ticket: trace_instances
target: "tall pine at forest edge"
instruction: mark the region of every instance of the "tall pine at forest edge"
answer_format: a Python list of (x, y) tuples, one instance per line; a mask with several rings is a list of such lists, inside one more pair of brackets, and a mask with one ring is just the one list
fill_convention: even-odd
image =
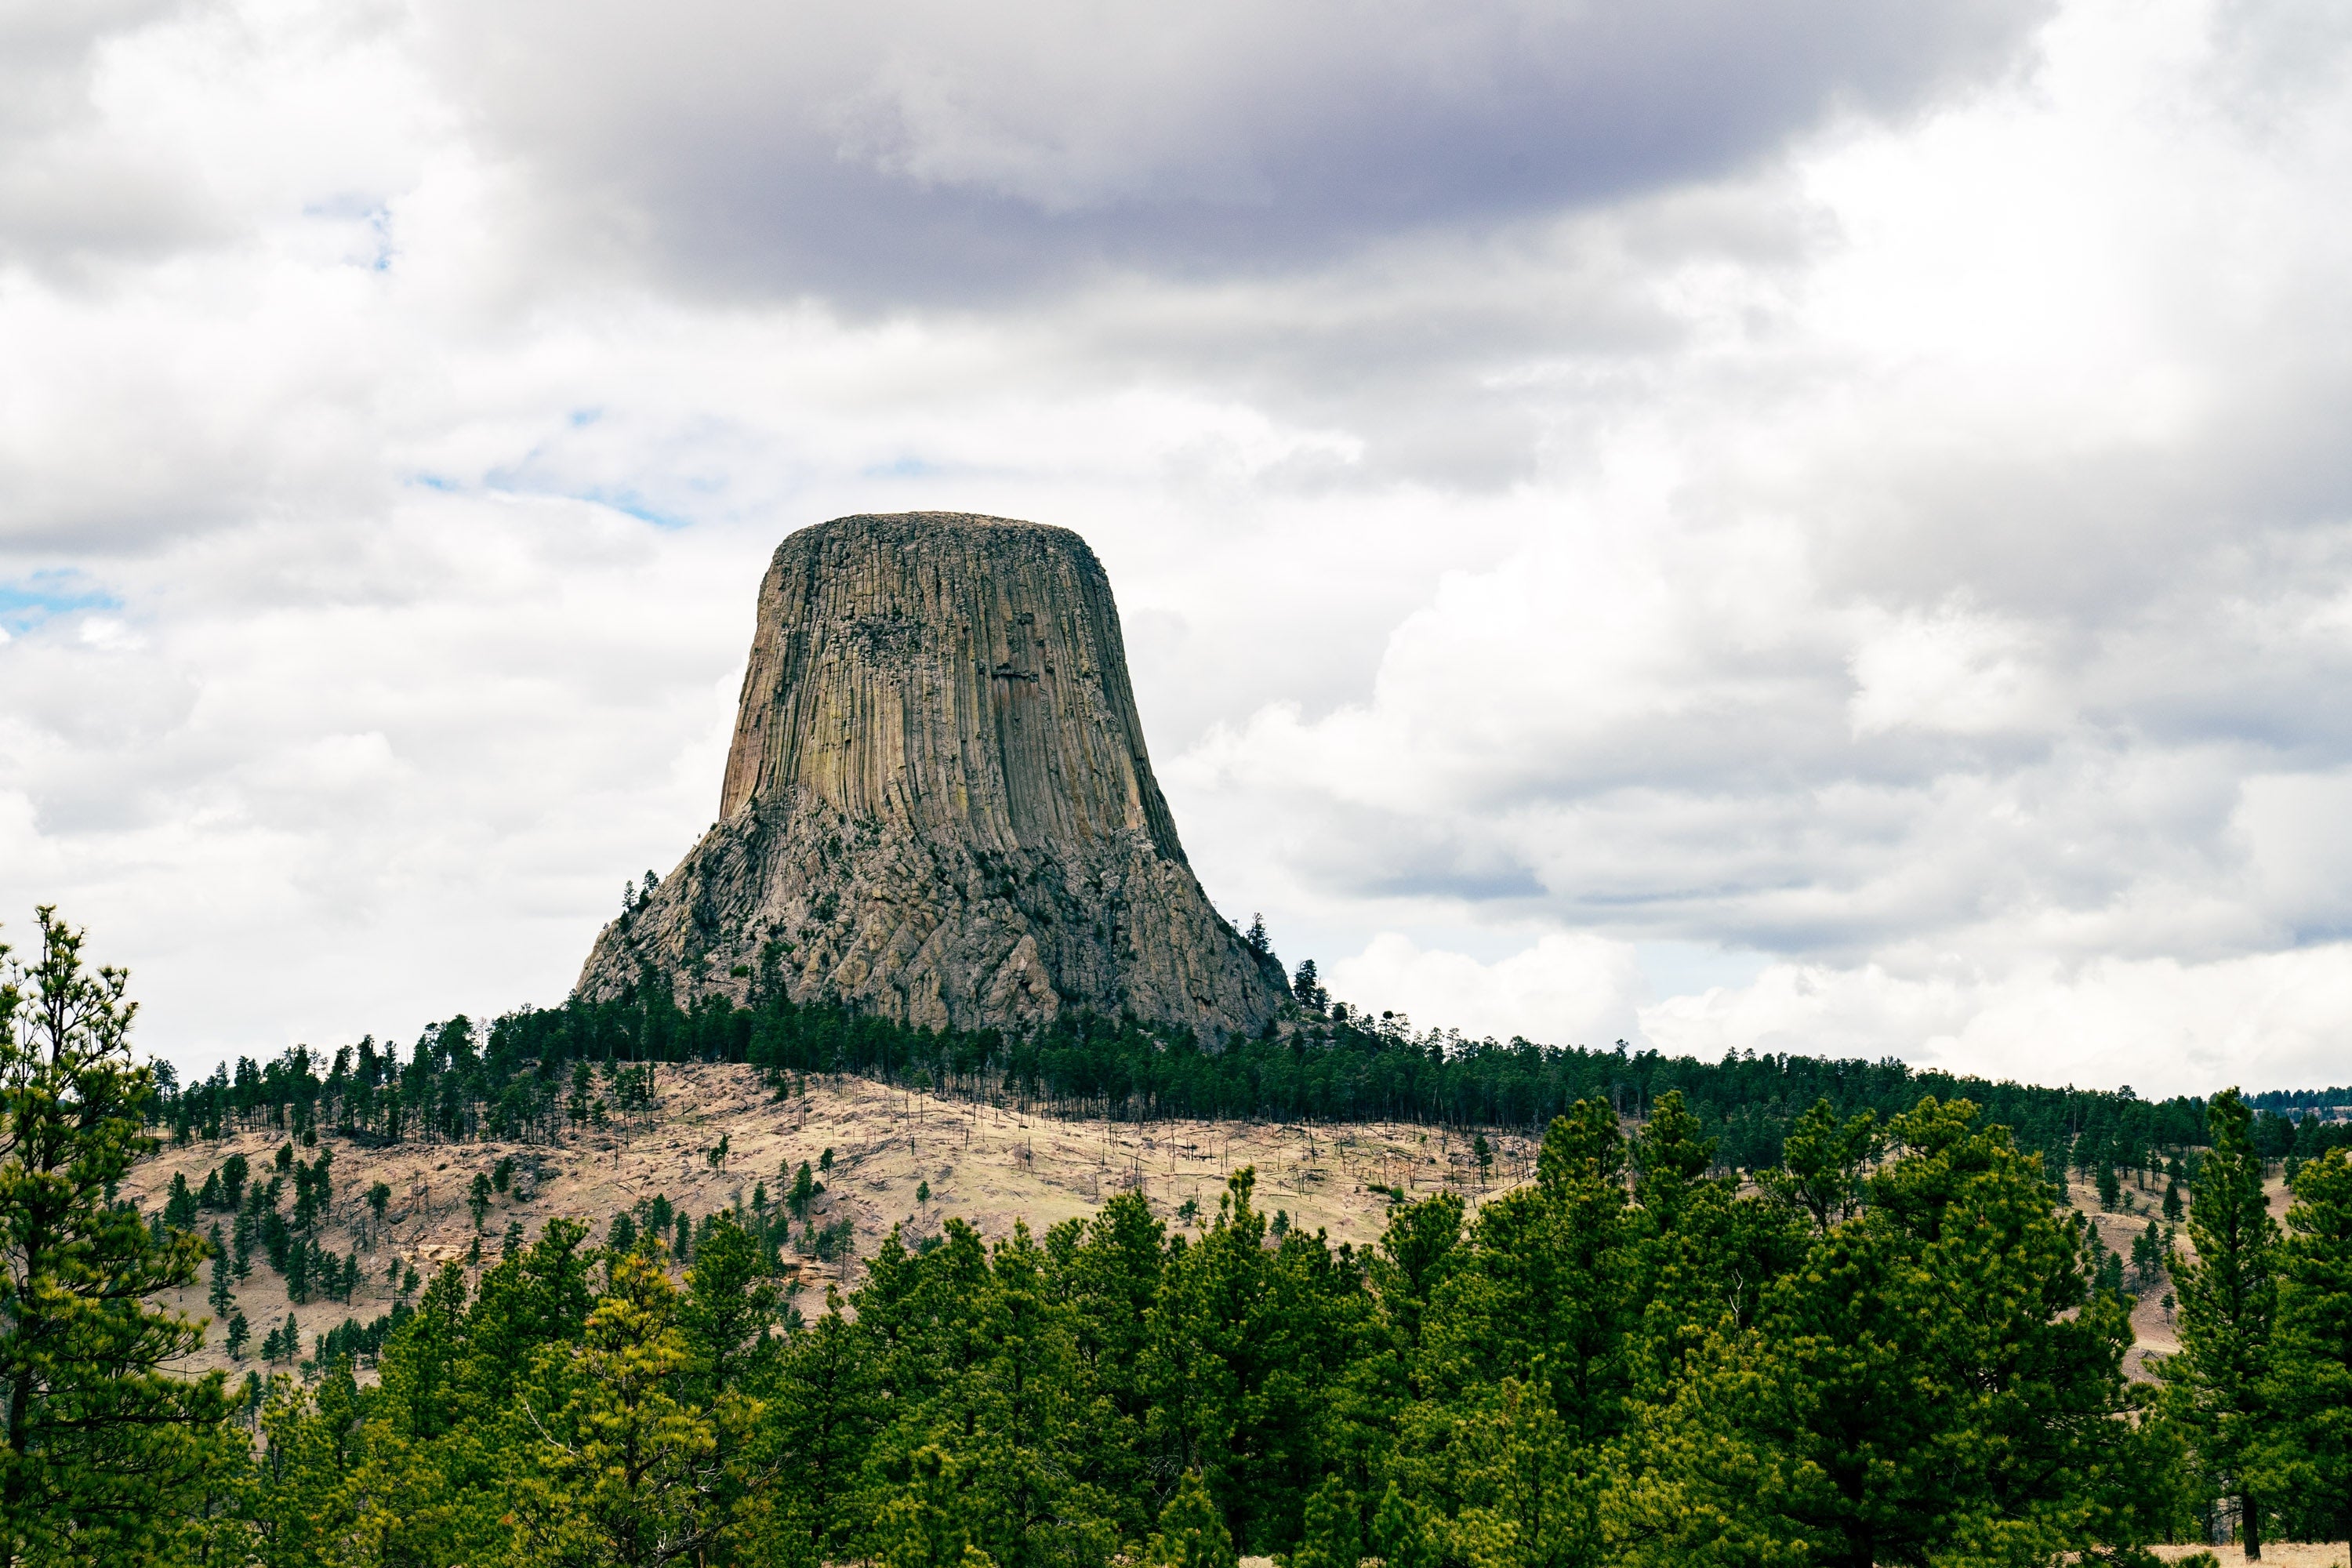
[(2263, 1393), (2275, 1303), (2274, 1260), (2279, 1235), (2263, 1190), (2264, 1163), (2251, 1141), (2252, 1114), (2235, 1089), (2216, 1095), (2208, 1108), (2211, 1146), (2199, 1171), (2187, 1227), (2196, 1256), (2172, 1258), (2181, 1351), (2156, 1366), (2169, 1391), (2171, 1406), (2214, 1493), (2237, 1500), (2245, 1557), (2260, 1558), (2265, 1500), (2255, 1484), (2268, 1413)]
[(2278, 1253), (2276, 1299), (2265, 1399), (2271, 1413), (2270, 1434), (2254, 1466), (2273, 1498), (2297, 1498), (2314, 1537), (2352, 1538), (2352, 1158), (2338, 1149), (2303, 1165), (2294, 1176), (2285, 1238)]
[(46, 905), (37, 911), (39, 952), (28, 968), (0, 947), (0, 1388), (5, 1394), (5, 1447), (0, 1450), (0, 1567), (168, 1557), (202, 1530), (212, 1488), (243, 1458), (225, 1425), (226, 1401), (219, 1373), (189, 1381), (160, 1370), (201, 1341), (198, 1324), (144, 1302), (152, 1292), (193, 1282), (208, 1246), (187, 1229), (156, 1232), (113, 1191), (136, 1161), (157, 1145), (142, 1127), (154, 1083), (149, 1068), (132, 1063), (127, 1037), (136, 1005), (126, 1000), (123, 971), (84, 968), (81, 932), (65, 926)]

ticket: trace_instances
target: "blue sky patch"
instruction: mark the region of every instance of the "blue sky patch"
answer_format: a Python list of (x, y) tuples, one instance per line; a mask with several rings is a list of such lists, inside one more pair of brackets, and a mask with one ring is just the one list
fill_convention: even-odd
[(691, 525), (694, 519), (660, 509), (634, 489), (608, 489), (599, 487), (583, 492), (580, 498), (667, 530), (682, 530)]
[(58, 616), (81, 610), (121, 608), (120, 598), (90, 584), (79, 573), (69, 570), (40, 571), (13, 582), (0, 582), (0, 626), (13, 634), (27, 631)]

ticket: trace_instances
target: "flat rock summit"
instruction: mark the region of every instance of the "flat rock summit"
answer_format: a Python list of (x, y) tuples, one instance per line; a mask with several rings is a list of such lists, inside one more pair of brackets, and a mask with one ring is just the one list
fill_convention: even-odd
[(646, 900), (599, 934), (575, 990), (589, 1000), (616, 995), (651, 973), (670, 980), (681, 1003), (715, 992), (742, 1002), (779, 990), (794, 1001), (831, 1000), (919, 1026), (1032, 1029), (1072, 1009), (1193, 1027), (1204, 1039), (1263, 1028), (1287, 996), (1279, 963), (1253, 950), (1211, 905), (1189, 866), (1148, 756), (1108, 575), (1083, 539), (1068, 530), (987, 516), (925, 512), (843, 517), (794, 532), (780, 545), (761, 586), (755, 632), (715, 826)]

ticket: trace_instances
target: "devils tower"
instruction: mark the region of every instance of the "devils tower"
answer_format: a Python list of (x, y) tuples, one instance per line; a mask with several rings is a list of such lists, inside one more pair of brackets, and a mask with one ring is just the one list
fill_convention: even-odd
[(1254, 951), (1211, 905), (1190, 867), (1149, 761), (1108, 575), (1083, 539), (1068, 530), (984, 516), (929, 512), (844, 517), (792, 533), (777, 550), (759, 592), (757, 622), (715, 825), (675, 870), (595, 941), (576, 990), (590, 1000), (619, 994), (649, 972), (669, 981), (681, 1003), (711, 992), (746, 1002), (778, 989), (794, 1002), (830, 1000), (922, 1026), (1032, 1028), (1073, 1010), (1190, 1026), (1204, 1038), (1261, 1028), (1286, 996), (1279, 963)]

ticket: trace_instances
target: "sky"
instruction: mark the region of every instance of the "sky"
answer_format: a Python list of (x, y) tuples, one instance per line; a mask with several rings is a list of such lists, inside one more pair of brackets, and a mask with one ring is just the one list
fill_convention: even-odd
[(132, 976), (142, 1045), (188, 1068), (561, 1000), (628, 879), (672, 868), (711, 819), (762, 565), (788, 531), (849, 511), (971, 510), (1076, 528), (1111, 574), (1154, 763), (1211, 899), (1357, 1005), (1465, 1033), (1694, 1054), (1794, 1050), (2156, 1093), (2346, 1082), (2352, 1028), (2352, 10), (2271, 0), (1695, 0), (1106, 6), (1097, 0), (821, 6), (603, 0), (0, 0), (0, 942), (50, 901)]

